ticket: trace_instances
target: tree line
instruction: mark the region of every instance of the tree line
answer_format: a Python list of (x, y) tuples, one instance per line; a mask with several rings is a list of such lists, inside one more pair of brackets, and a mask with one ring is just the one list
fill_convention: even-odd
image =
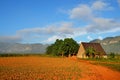
[(79, 47), (79, 45), (76, 41), (71, 38), (65, 38), (64, 40), (60, 39), (56, 39), (55, 43), (54, 43), (47, 47), (46, 53), (50, 55), (59, 56), (67, 56), (76, 55), (78, 51)]

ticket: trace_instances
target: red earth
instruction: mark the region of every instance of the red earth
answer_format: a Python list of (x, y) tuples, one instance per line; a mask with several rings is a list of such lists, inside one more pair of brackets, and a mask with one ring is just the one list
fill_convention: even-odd
[(94, 65), (92, 64), (88, 61), (83, 60), (79, 60), (75, 57), (67, 58), (58, 58), (50, 57), (30, 56), (28, 57), (0, 57), (0, 80), (120, 80), (120, 72), (114, 71), (106, 67), (98, 65)]
[(82, 79), (79, 80), (120, 80), (120, 72), (111, 70), (112, 69), (109, 69), (106, 67), (98, 65), (94, 65), (90, 63), (90, 61), (81, 60), (77, 60), (77, 59), (78, 58), (74, 57), (69, 58), (75, 61), (77, 61), (82, 65), (84, 65), (84, 67), (88, 67), (89, 68), (86, 72), (86, 69), (85, 72), (82, 73), (82, 77), (83, 75)]

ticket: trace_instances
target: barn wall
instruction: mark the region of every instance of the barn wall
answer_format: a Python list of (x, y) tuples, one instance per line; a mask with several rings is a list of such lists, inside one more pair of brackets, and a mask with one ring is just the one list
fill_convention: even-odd
[(78, 52), (77, 57), (80, 58), (86, 58), (85, 51), (85, 50), (82, 44), (81, 44), (79, 49)]

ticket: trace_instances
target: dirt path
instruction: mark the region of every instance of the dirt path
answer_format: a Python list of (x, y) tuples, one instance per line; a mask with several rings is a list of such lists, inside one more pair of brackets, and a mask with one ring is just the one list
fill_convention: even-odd
[(120, 72), (114, 71), (110, 69), (108, 69), (108, 68), (103, 66), (90, 64), (88, 61), (80, 60), (75, 59), (77, 58), (72, 58), (73, 60), (78, 61), (79, 61), (82, 66), (83, 64), (85, 69), (88, 68), (87, 70), (82, 69), (84, 70), (82, 75), (82, 79), (79, 80), (120, 80)]

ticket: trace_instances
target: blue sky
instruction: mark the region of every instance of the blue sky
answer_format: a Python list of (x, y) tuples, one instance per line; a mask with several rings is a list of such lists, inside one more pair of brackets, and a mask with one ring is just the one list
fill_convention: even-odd
[(48, 43), (52, 43), (57, 39), (72, 38), (78, 42), (84, 41), (90, 41), (94, 39), (103, 39), (106, 37), (120, 36), (120, 0), (0, 0), (0, 42), (8, 42), (27, 43), (44, 43), (44, 44)]

